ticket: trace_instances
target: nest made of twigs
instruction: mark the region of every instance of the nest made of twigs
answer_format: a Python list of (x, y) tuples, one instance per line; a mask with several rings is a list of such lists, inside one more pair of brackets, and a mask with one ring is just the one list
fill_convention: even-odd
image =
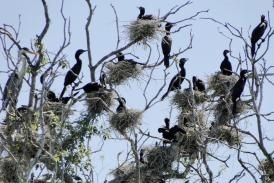
[(233, 86), (234, 86), (238, 79), (238, 76), (233, 75), (229, 75), (231, 76), (224, 75), (220, 72), (216, 72), (216, 73), (210, 76), (209, 75), (208, 82), (208, 90), (213, 90), (214, 93), (212, 94), (215, 96), (220, 96), (228, 94)]
[(149, 41), (157, 39), (158, 35), (156, 34), (159, 33), (159, 26), (161, 25), (161, 21), (158, 19), (148, 20), (144, 20), (140, 19), (129, 23), (131, 24), (126, 26), (128, 30), (127, 31), (128, 37), (130, 42), (139, 41), (137, 42), (144, 44), (142, 45), (147, 45), (147, 44)]
[[(227, 99), (222, 98), (224, 99), (220, 99), (216, 105), (215, 103), (214, 109), (214, 113), (215, 121), (216, 125), (221, 125), (228, 124), (233, 117), (232, 111), (233, 107), (233, 104), (230, 98), (225, 98)], [(244, 101), (238, 100), (236, 103), (236, 114), (242, 114), (247, 111), (248, 107), (247, 103)]]
[(135, 79), (140, 77), (142, 70), (141, 66), (137, 64), (133, 64), (125, 61), (120, 61), (117, 63), (110, 63), (106, 65), (107, 69), (108, 69), (107, 72), (108, 77), (107, 78), (106, 83), (117, 85), (119, 85), (124, 84), (127, 80), (131, 79)]
[(149, 169), (154, 174), (158, 172), (167, 172), (172, 171), (172, 163), (175, 161), (178, 154), (178, 151), (174, 149), (174, 146), (157, 146), (150, 149), (147, 149), (147, 169)]
[(19, 183), (18, 168), (19, 164), (18, 164), (13, 160), (9, 158), (4, 158), (6, 159), (2, 159), (0, 163), (0, 170), (1, 174), (0, 176), (0, 180), (2, 179), (3, 182), (8, 183)]
[(196, 111), (181, 112), (177, 118), (178, 123), (179, 127), (183, 128), (187, 130), (187, 128), (192, 128), (196, 126), (197, 128), (201, 129), (205, 129), (207, 128), (206, 125), (205, 111), (201, 110), (194, 110)]
[(179, 90), (176, 91), (171, 101), (171, 103), (178, 107), (178, 108), (183, 110), (184, 111), (189, 111), (193, 106), (195, 104), (197, 105), (202, 103), (206, 101), (207, 99), (207, 95), (203, 92), (187, 89), (186, 89), (182, 92)]
[(135, 170), (135, 168), (133, 164), (125, 164), (121, 166), (120, 166), (114, 170), (112, 171), (112, 175), (116, 178), (122, 177), (129, 174)]
[(261, 163), (258, 168), (263, 171), (264, 171), (265, 175), (265, 182), (269, 183), (274, 181), (274, 169), (272, 167), (270, 162), (266, 159), (262, 161), (261, 162)]
[(46, 101), (43, 107), (44, 107), (43, 110), (44, 112), (48, 112), (51, 111), (56, 115), (60, 117), (63, 115), (64, 117), (65, 115), (65, 117), (73, 114), (73, 112), (70, 107), (66, 105), (61, 102), (54, 102)]
[(115, 113), (111, 115), (109, 120), (112, 127), (122, 134), (126, 134), (124, 133), (129, 129), (136, 127), (137, 125), (141, 123), (141, 115), (142, 113), (138, 111), (134, 110), (126, 110), (125, 112), (119, 113)]
[(231, 146), (235, 146), (239, 145), (242, 139), (242, 136), (238, 133), (237, 132), (235, 128), (233, 128), (226, 126), (212, 126), (210, 130), (208, 136), (212, 138), (214, 138), (210, 141), (215, 142), (223, 141), (229, 143), (227, 144)]
[(93, 117), (99, 116), (100, 115), (104, 112), (108, 110), (108, 109), (113, 103), (113, 92), (108, 91), (103, 89), (101, 89), (97, 92), (91, 92), (86, 94), (86, 101), (88, 108), (89, 114)]

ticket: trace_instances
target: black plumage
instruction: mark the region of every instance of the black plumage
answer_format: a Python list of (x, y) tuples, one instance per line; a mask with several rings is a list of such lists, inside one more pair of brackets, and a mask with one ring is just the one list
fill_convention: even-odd
[(192, 80), (193, 86), (193, 90), (198, 90), (196, 91), (204, 92), (205, 90), (205, 85), (203, 81), (199, 79), (198, 80), (196, 76), (193, 76)]
[(144, 164), (145, 164), (144, 155), (144, 151), (146, 150), (142, 149), (141, 149), (139, 154), (140, 158), (139, 156), (139, 161)]
[(148, 20), (152, 20), (155, 18), (153, 16), (149, 14), (150, 15), (145, 15), (145, 8), (143, 7), (138, 7), (140, 12), (139, 13), (138, 17), (137, 18), (137, 19)]
[(116, 108), (116, 112), (119, 113), (125, 112), (126, 110), (126, 102), (125, 98), (121, 97), (117, 98), (115, 98), (119, 103), (118, 107)]
[(170, 119), (169, 118), (165, 118), (164, 120), (165, 124), (165, 126), (168, 130), (170, 127)]
[(87, 50), (86, 50), (81, 49), (77, 50), (75, 54), (75, 58), (77, 62), (76, 63), (67, 73), (64, 80), (64, 86), (59, 98), (63, 98), (62, 97), (64, 94), (67, 86), (72, 84), (77, 78), (81, 70), (82, 66), (82, 60), (80, 59), (80, 55), (83, 53), (87, 51)]
[(221, 63), (220, 68), (223, 75), (232, 75), (232, 67), (231, 62), (230, 62), (228, 57), (227, 54), (231, 52), (228, 50), (224, 50), (223, 53), (224, 59)]
[(177, 142), (176, 135), (179, 132), (185, 134), (186, 134), (185, 130), (184, 130), (177, 125), (174, 125), (173, 127), (169, 129), (165, 128), (158, 128), (158, 132), (163, 134), (162, 135), (163, 138), (168, 140), (172, 142)]
[(268, 23), (265, 19), (265, 16), (263, 15), (261, 15), (261, 22), (256, 26), (252, 32), (251, 39), (251, 56), (253, 57), (255, 54), (256, 47), (256, 43), (260, 40), (264, 33), (268, 25)]
[(97, 82), (91, 82), (93, 83), (88, 83), (82, 87), (74, 90), (77, 91), (83, 89), (85, 93), (96, 92), (103, 88), (103, 86)]
[(54, 92), (49, 90), (47, 93), (47, 98), (49, 102), (60, 102), (60, 100), (63, 104), (67, 104), (71, 98), (76, 96), (79, 92), (74, 93), (72, 96), (68, 97), (62, 97), (61, 99), (57, 98), (55, 93)]
[(140, 65), (144, 65), (146, 64), (142, 63), (136, 61), (132, 59), (126, 59), (123, 53), (122, 52), (118, 52), (120, 53), (117, 53), (117, 56), (118, 62), (122, 62), (122, 61), (130, 63), (134, 65), (139, 64)]
[(184, 65), (187, 60), (186, 58), (181, 58), (179, 62), (179, 64), (180, 70), (178, 74), (177, 74), (172, 78), (167, 91), (162, 97), (161, 100), (162, 100), (167, 96), (170, 91), (173, 91), (177, 89), (181, 89), (181, 85), (184, 80), (184, 79), (186, 75), (186, 71), (184, 67)]
[(240, 76), (238, 80), (234, 86), (233, 86), (231, 94), (231, 98), (233, 103), (233, 108), (232, 110), (233, 114), (236, 114), (236, 107), (237, 99), (240, 99), (240, 97), (244, 89), (246, 81), (246, 74), (250, 71), (246, 70), (242, 70), (240, 73)]
[(100, 83), (105, 89), (106, 87), (106, 77), (107, 77), (104, 71), (102, 71), (99, 78)]
[(163, 38), (161, 44), (162, 50), (164, 57), (164, 64), (167, 69), (169, 66), (169, 59), (171, 50), (172, 42), (172, 38), (170, 36), (170, 31), (173, 26), (173, 24), (169, 22), (167, 22), (165, 26), (166, 35)]

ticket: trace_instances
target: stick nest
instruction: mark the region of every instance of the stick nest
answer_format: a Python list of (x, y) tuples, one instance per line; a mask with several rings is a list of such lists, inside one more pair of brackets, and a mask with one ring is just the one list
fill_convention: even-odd
[(142, 19), (131, 22), (131, 24), (126, 27), (128, 28), (127, 32), (129, 39), (130, 42), (139, 41), (137, 42), (144, 44), (142, 45), (147, 45), (149, 41), (157, 39), (158, 35), (157, 34), (159, 31), (159, 25), (161, 25), (161, 23), (159, 19), (149, 20), (140, 20)]
[(224, 75), (220, 72), (216, 72), (215, 74), (211, 75), (208, 79), (208, 90), (212, 90), (214, 91), (213, 95), (216, 96), (220, 96), (228, 94), (233, 86), (234, 86), (238, 79), (238, 76), (232, 75), (230, 76)]
[(112, 172), (113, 176), (116, 178), (122, 177), (127, 175), (134, 171), (135, 169), (133, 165), (134, 164), (125, 164), (121, 166), (120, 166), (114, 170)]
[(214, 138), (212, 141), (213, 142), (223, 141), (228, 143), (228, 145), (233, 146), (237, 146), (241, 143), (242, 137), (239, 133), (238, 134), (235, 128), (233, 128), (225, 126), (213, 126), (209, 132), (209, 135), (207, 136)]
[(270, 162), (266, 159), (262, 161), (258, 168), (263, 171), (264, 171), (265, 175), (265, 182), (273, 182), (274, 180), (274, 171), (272, 167)]
[[(233, 103), (232, 103), (231, 99), (227, 98), (228, 99), (221, 99), (214, 107), (214, 113), (215, 121), (217, 125), (223, 125), (228, 124), (233, 116), (232, 111), (233, 107)], [(238, 100), (236, 104), (236, 114), (242, 114), (247, 111), (248, 107), (246, 103), (246, 102)]]
[(120, 85), (126, 82), (128, 79), (133, 78), (135, 79), (140, 77), (141, 73), (141, 66), (137, 64), (133, 64), (128, 62), (122, 61), (121, 61), (117, 63), (110, 63), (107, 65), (106, 66), (108, 70), (107, 73), (108, 77), (106, 81), (106, 83), (117, 85)]
[(184, 128), (186, 131), (188, 127), (189, 128), (195, 127), (195, 125), (202, 129), (206, 129), (207, 128), (206, 125), (205, 112), (201, 110), (196, 110), (198, 111), (194, 111), (194, 113), (190, 112), (184, 112), (180, 113), (178, 117), (177, 118), (178, 123), (179, 127)]
[(157, 146), (149, 150), (147, 150), (147, 168), (155, 174), (160, 173), (162, 174), (163, 171), (166, 172), (172, 171), (172, 162), (174, 162), (177, 156), (178, 151), (173, 148), (175, 147), (171, 146)]
[(19, 176), (17, 174), (19, 170), (18, 171), (18, 166), (20, 166), (16, 164), (16, 162), (8, 158), (4, 158), (6, 159), (2, 159), (0, 163), (0, 171), (1, 173), (0, 178), (1, 176), (0, 180), (2, 179), (3, 182), (12, 183), (19, 183)]
[(101, 115), (104, 112), (108, 110), (108, 106), (109, 108), (113, 103), (113, 93), (105, 90), (104, 89), (100, 89), (98, 92), (94, 92), (88, 93), (86, 95), (86, 101), (88, 108), (89, 114), (94, 118), (97, 116)]
[(110, 120), (109, 120), (112, 127), (122, 134), (125, 134), (128, 129), (136, 127), (137, 125), (141, 123), (141, 115), (142, 113), (138, 111), (132, 110), (128, 110), (125, 112), (120, 113), (116, 113), (112, 115), (111, 114)]
[(69, 107), (61, 102), (52, 102), (46, 101), (43, 107), (44, 107), (44, 112), (52, 112), (56, 115), (60, 117), (63, 115), (64, 116), (68, 116), (73, 114), (73, 112), (70, 107)]
[(196, 91), (191, 92), (191, 90), (190, 89), (186, 89), (182, 92), (179, 90), (178, 89), (171, 100), (172, 104), (181, 109), (184, 111), (188, 111), (192, 109), (194, 103), (198, 105), (206, 101), (207, 100), (207, 96), (204, 92)]

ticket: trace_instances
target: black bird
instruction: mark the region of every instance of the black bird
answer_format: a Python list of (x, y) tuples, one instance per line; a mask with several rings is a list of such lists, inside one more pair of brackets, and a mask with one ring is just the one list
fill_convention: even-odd
[(126, 111), (126, 105), (125, 107), (126, 103), (126, 102), (125, 98), (121, 97), (117, 98), (114, 99), (118, 100), (119, 104), (117, 108), (116, 107), (116, 111), (117, 113), (121, 113)]
[(82, 64), (82, 60), (80, 59), (80, 55), (88, 50), (78, 49), (80, 50), (77, 50), (75, 54), (75, 58), (77, 62), (76, 63), (67, 73), (64, 80), (64, 85), (63, 89), (59, 98), (63, 98), (62, 97), (64, 94), (67, 86), (72, 84), (77, 78), (81, 70)]
[(231, 96), (233, 104), (233, 110), (232, 108), (233, 115), (236, 114), (236, 105), (237, 101), (235, 100), (240, 99), (240, 97), (244, 89), (244, 88), (246, 81), (246, 74), (250, 71), (246, 70), (242, 70), (240, 73), (240, 76), (238, 80), (234, 86), (233, 85)]
[(122, 61), (130, 63), (134, 65), (138, 64), (141, 65), (146, 65), (144, 63), (140, 63), (136, 61), (135, 61), (132, 59), (125, 59), (125, 57), (123, 53), (122, 52), (119, 52), (118, 54), (117, 52), (117, 56), (118, 62), (122, 62)]
[(163, 134), (162, 135), (163, 138), (173, 142), (176, 142), (177, 140), (175, 135), (179, 132), (184, 133), (182, 134), (186, 134), (185, 130), (181, 129), (183, 128), (178, 127), (178, 125), (174, 125), (173, 127), (169, 129), (163, 128), (158, 128), (158, 132)]
[(173, 24), (169, 22), (167, 22), (165, 26), (166, 34), (163, 38), (161, 43), (163, 55), (164, 55), (164, 64), (167, 69), (169, 66), (169, 59), (171, 50), (172, 42), (172, 38), (170, 36), (170, 30), (173, 26)]
[(165, 126), (168, 130), (170, 127), (170, 119), (169, 118), (165, 118), (164, 120), (165, 124)]
[(72, 97), (76, 96), (79, 92), (74, 93), (72, 96), (68, 97), (62, 97), (61, 99), (57, 98), (55, 93), (54, 92), (49, 90), (47, 93), (47, 98), (49, 102), (60, 102), (60, 100), (63, 104), (67, 104)]
[(193, 86), (193, 90), (197, 90), (201, 92), (204, 92), (205, 90), (205, 85), (203, 81), (199, 79), (198, 80), (196, 76), (193, 76), (192, 80)]
[(97, 92), (98, 91), (103, 88), (103, 86), (97, 82), (92, 82), (94, 83), (88, 83), (82, 87), (74, 90), (77, 91), (83, 89), (85, 93)]
[(162, 100), (167, 96), (170, 91), (173, 91), (177, 89), (181, 89), (181, 85), (184, 80), (184, 79), (186, 75), (186, 71), (184, 67), (184, 65), (187, 60), (186, 58), (181, 58), (179, 62), (180, 62), (179, 65), (180, 69), (181, 69), (179, 73), (177, 74), (172, 78), (167, 91), (162, 97), (161, 100)]
[(264, 33), (268, 25), (268, 23), (265, 19), (265, 16), (263, 15), (261, 15), (261, 22), (256, 26), (252, 32), (251, 39), (251, 53), (252, 57), (255, 55), (256, 43), (260, 40)]
[(105, 88), (106, 88), (106, 73), (103, 71), (102, 70), (99, 78), (99, 80), (101, 85)]
[(137, 19), (148, 20), (152, 20), (155, 18), (151, 15), (145, 15), (145, 8), (143, 7), (138, 7), (140, 11), (139, 15), (138, 15)]
[(142, 149), (141, 148), (139, 155), (140, 156), (139, 161), (144, 164), (145, 164), (145, 161), (143, 155), (144, 157), (144, 151), (146, 150)]
[(220, 68), (223, 75), (232, 75), (232, 68), (231, 61), (230, 63), (228, 56), (226, 55), (232, 51), (226, 50), (223, 51), (224, 59), (221, 63)]

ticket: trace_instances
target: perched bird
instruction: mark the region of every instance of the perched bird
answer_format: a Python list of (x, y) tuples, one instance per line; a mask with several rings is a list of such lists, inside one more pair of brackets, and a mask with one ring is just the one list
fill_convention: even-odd
[(94, 83), (88, 83), (82, 87), (74, 90), (77, 91), (83, 89), (85, 93), (88, 93), (100, 91), (98, 90), (104, 87), (103, 86), (97, 82), (92, 82)]
[(177, 140), (175, 135), (179, 132), (184, 133), (182, 134), (186, 134), (185, 130), (184, 130), (177, 125), (174, 125), (173, 127), (169, 129), (163, 128), (158, 128), (158, 132), (163, 134), (162, 135), (163, 138), (173, 142), (176, 142)]
[(144, 164), (145, 164), (145, 161), (143, 155), (144, 157), (144, 151), (146, 150), (142, 149), (141, 148), (139, 155), (140, 156), (139, 161)]
[(72, 96), (68, 97), (62, 97), (61, 99), (57, 98), (55, 93), (54, 92), (49, 90), (47, 93), (47, 98), (49, 102), (60, 102), (60, 100), (63, 104), (67, 104), (71, 98), (75, 97), (79, 92), (74, 93)]
[(232, 51), (226, 50), (223, 51), (224, 59), (221, 63), (220, 68), (223, 75), (232, 75), (232, 68), (231, 61), (230, 63), (228, 56), (226, 55)]
[(246, 70), (242, 70), (240, 73), (240, 76), (238, 80), (231, 90), (231, 98), (233, 103), (233, 107), (232, 111), (233, 115), (236, 114), (236, 105), (237, 101), (235, 100), (240, 99), (240, 97), (242, 93), (243, 92), (247, 77), (246, 76), (247, 73), (251, 71)]
[(263, 15), (261, 15), (261, 22), (256, 26), (252, 32), (251, 39), (251, 56), (253, 57), (255, 55), (256, 43), (260, 40), (264, 33), (268, 25), (268, 23), (265, 19), (265, 16)]
[(116, 108), (116, 112), (119, 113), (125, 112), (126, 110), (126, 105), (125, 107), (126, 103), (126, 102), (125, 98), (121, 97), (117, 98), (115, 98), (119, 103), (118, 107)]
[(117, 56), (118, 62), (122, 62), (122, 61), (130, 63), (134, 65), (138, 64), (141, 65), (146, 65), (144, 63), (140, 63), (136, 61), (135, 61), (132, 59), (125, 59), (125, 57), (123, 53), (122, 52), (119, 52), (118, 54), (117, 52)]
[(99, 79), (101, 85), (105, 88), (106, 88), (106, 77), (107, 77), (104, 71), (101, 71)]
[(201, 92), (204, 92), (205, 90), (205, 85), (203, 81), (199, 79), (198, 80), (196, 76), (193, 76), (192, 80), (193, 86), (193, 90), (197, 90)]
[(172, 38), (170, 36), (170, 30), (173, 26), (173, 24), (169, 22), (167, 22), (165, 26), (166, 34), (163, 38), (161, 44), (162, 50), (164, 57), (164, 64), (167, 69), (169, 66), (169, 59), (171, 50), (172, 42)]
[(152, 20), (155, 18), (151, 15), (145, 15), (145, 8), (143, 7), (138, 7), (140, 12), (137, 18), (137, 19), (148, 20)]
[(165, 126), (168, 130), (170, 127), (170, 119), (169, 118), (165, 118), (164, 120), (165, 124)]
[(64, 94), (67, 86), (72, 84), (77, 78), (81, 70), (82, 64), (82, 60), (80, 59), (80, 55), (88, 50), (78, 49), (80, 50), (77, 50), (75, 54), (75, 58), (77, 62), (76, 63), (67, 73), (64, 80), (64, 86), (59, 98), (63, 98), (62, 97)]
[(161, 100), (162, 100), (167, 96), (170, 91), (173, 91), (177, 89), (181, 89), (181, 85), (184, 80), (184, 79), (186, 75), (186, 71), (184, 67), (184, 65), (187, 60), (186, 58), (181, 58), (179, 62), (180, 72), (177, 74), (172, 78), (167, 91), (162, 97)]

